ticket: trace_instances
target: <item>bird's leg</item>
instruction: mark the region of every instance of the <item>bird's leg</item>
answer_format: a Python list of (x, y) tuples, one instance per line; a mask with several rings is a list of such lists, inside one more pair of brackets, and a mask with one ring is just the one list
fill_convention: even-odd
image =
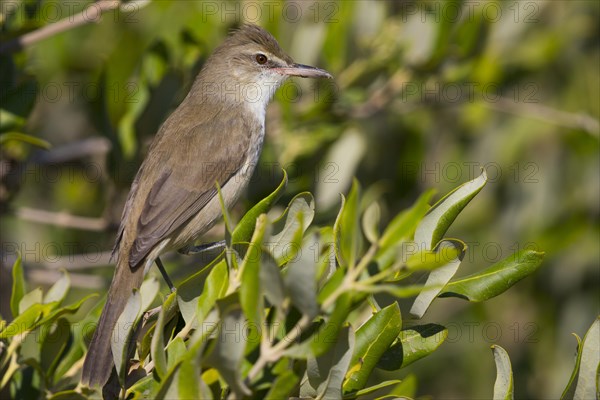
[(163, 264), (159, 257), (155, 258), (155, 262), (165, 281), (169, 287), (172, 293), (175, 291), (175, 288), (165, 269)]
[(214, 242), (203, 244), (196, 246), (187, 246), (178, 250), (179, 254), (189, 255), (202, 253), (203, 252), (225, 247), (226, 243), (224, 239), (223, 241)]

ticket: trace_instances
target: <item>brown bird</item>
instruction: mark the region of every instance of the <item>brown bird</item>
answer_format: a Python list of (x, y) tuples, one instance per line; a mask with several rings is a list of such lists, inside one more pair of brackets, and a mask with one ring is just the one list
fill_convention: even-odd
[(114, 367), (111, 342), (116, 323), (134, 289), (140, 288), (146, 270), (156, 261), (161, 270), (159, 255), (167, 251), (186, 248), (208, 230), (222, 216), (215, 183), (221, 186), (226, 207), (231, 207), (246, 187), (259, 157), (264, 139), (266, 106), (279, 86), (290, 76), (332, 78), (329, 73), (321, 69), (295, 63), (281, 48), (273, 36), (258, 26), (244, 25), (229, 36), (209, 57), (186, 98), (161, 126), (133, 182), (123, 213), (113, 253), (117, 255), (117, 265), (104, 308), (87, 353), (83, 368), (82, 383), (92, 385), (105, 385)]

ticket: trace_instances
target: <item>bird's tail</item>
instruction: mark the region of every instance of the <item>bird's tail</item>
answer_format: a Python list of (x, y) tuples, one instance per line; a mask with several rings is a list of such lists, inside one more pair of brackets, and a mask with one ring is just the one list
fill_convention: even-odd
[[(97, 385), (104, 386), (111, 374), (114, 364), (111, 348), (111, 341), (120, 339), (113, 336), (113, 331), (118, 319), (123, 311), (128, 300), (134, 289), (139, 289), (142, 283), (144, 274), (143, 263), (132, 269), (129, 265), (127, 257), (120, 257), (115, 272), (102, 313), (91, 342), (84, 362), (81, 383), (91, 386)], [(118, 329), (116, 334), (124, 334), (125, 330)]]

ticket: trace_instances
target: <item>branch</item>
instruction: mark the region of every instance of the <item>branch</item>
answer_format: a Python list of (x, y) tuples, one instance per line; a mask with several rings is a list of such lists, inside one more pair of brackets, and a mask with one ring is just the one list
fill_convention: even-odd
[(109, 221), (105, 218), (95, 218), (75, 216), (65, 212), (55, 212), (25, 207), (21, 207), (15, 211), (15, 215), (19, 218), (28, 221), (70, 228), (92, 231), (104, 231), (110, 226)]
[(91, 4), (79, 13), (25, 34), (21, 36), (0, 44), (0, 54), (7, 54), (13, 52), (19, 51), (26, 47), (55, 35), (88, 23), (100, 21), (102, 13), (118, 8), (121, 4), (119, 0), (100, 0)]
[(485, 102), (484, 105), (493, 109), (519, 116), (533, 118), (560, 126), (575, 129), (580, 129), (597, 138), (600, 136), (600, 125), (598, 120), (589, 115), (582, 113), (573, 113), (560, 110), (541, 104), (533, 103), (514, 102), (509, 99), (502, 97), (496, 102)]

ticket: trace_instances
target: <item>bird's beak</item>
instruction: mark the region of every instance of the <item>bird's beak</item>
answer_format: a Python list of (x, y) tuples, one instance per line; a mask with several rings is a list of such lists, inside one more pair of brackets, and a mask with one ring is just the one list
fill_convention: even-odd
[(274, 71), (283, 75), (291, 76), (295, 76), (307, 78), (327, 78), (331, 79), (332, 75), (325, 70), (318, 68), (306, 65), (300, 64), (293, 64), (288, 67), (283, 67), (273, 68)]

